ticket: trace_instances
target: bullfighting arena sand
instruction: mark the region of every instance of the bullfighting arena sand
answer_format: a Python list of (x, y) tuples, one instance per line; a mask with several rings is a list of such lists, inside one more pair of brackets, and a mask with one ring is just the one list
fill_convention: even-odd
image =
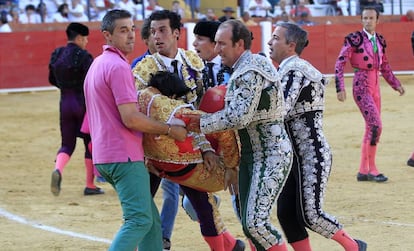
[[(74, 251), (85, 250), (90, 251), (107, 249), (111, 240), (121, 224), (121, 209), (115, 191), (107, 184), (100, 185), (107, 191), (105, 195), (87, 197), (83, 196), (84, 180), (85, 176), (82, 155), (83, 144), (79, 141), (74, 155), (63, 175), (62, 191), (59, 197), (53, 196), (50, 191), (50, 176), (53, 169), (55, 154), (60, 144), (60, 135), (58, 125), (58, 109), (59, 93), (55, 91), (0, 94), (0, 160), (0, 250), (23, 250), (40, 251), (63, 250)], [(324, 206), (325, 211), (338, 217), (352, 236), (366, 241), (370, 251), (409, 251), (414, 249), (414, 168), (406, 166), (407, 157), (414, 149), (414, 75), (399, 76), (406, 89), (406, 95), (401, 97), (382, 81), (383, 132), (378, 152), (377, 163), (381, 171), (391, 179), (385, 184), (355, 182), (359, 161), (359, 150), (363, 129), (363, 120), (352, 98), (350, 79), (347, 80), (348, 100), (344, 103), (337, 102), (333, 82), (327, 89), (326, 107), (324, 128), (334, 154), (334, 162)], [(177, 217), (172, 239), (172, 251), (207, 251), (208, 249), (200, 234), (198, 225), (187, 217), (181, 208)], [(220, 192), (221, 202), (220, 210), (228, 228), (236, 237), (244, 239), (240, 226), (233, 213), (228, 192)], [(314, 251), (338, 251), (343, 250), (339, 245), (311, 232), (311, 240)], [(156, 198), (157, 205), (161, 204), (161, 191)]]

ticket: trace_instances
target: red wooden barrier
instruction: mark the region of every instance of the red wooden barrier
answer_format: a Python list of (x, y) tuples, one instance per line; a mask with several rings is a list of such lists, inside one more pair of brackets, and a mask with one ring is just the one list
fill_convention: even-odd
[[(49, 86), (48, 79), (48, 64), (50, 55), (54, 48), (65, 45), (66, 41), (64, 30), (53, 30), (51, 31), (31, 31), (8, 33), (0, 33), (0, 89), (9, 88), (17, 88)], [(335, 24), (331, 25), (323, 25), (310, 27), (306, 27), (309, 33), (310, 44), (303, 52), (302, 57), (309, 60), (313, 64), (323, 73), (333, 73), (335, 61), (343, 42), (344, 36), (350, 32), (362, 29), (360, 24)], [(414, 59), (411, 47), (411, 34), (414, 29), (414, 23), (404, 23), (394, 22), (390, 23), (379, 24), (377, 31), (385, 36), (388, 44), (387, 52), (389, 60), (394, 71), (402, 71), (413, 70), (413, 66)], [(89, 38), (88, 51), (95, 57), (101, 53), (104, 41), (100, 31), (96, 30), (91, 30)], [(256, 53), (263, 50), (266, 52), (268, 48), (261, 48), (261, 31), (259, 26), (255, 27), (251, 27), (254, 37), (252, 51)], [(139, 36), (138, 30), (135, 49), (134, 53), (129, 56), (130, 61), (145, 52), (146, 48)], [(187, 44), (185, 39), (187, 30), (182, 29), (182, 34), (179, 43), (179, 47), (186, 48)], [(348, 64), (348, 72), (352, 72)]]

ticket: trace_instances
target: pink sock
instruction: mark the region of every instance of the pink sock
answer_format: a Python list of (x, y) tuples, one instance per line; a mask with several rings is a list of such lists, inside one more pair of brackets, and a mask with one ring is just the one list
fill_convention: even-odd
[(251, 251), (256, 251), (256, 248), (252, 241), (250, 239), (248, 240)]
[(221, 234), (217, 236), (203, 236), (203, 237), (208, 244), (210, 248), (210, 250), (217, 251), (225, 251), (224, 245), (223, 234)]
[(70, 156), (67, 154), (63, 152), (61, 152), (56, 156), (55, 169), (59, 170), (61, 174), (63, 174), (63, 170), (65, 166), (66, 166), (70, 159)]
[(369, 170), (368, 153), (368, 143), (363, 142), (361, 146), (361, 158), (360, 162), (359, 173), (364, 174), (368, 174)]
[(341, 230), (337, 231), (332, 238), (334, 240), (344, 247), (345, 251), (358, 251), (358, 245), (355, 240), (348, 235), (342, 228)]
[(232, 250), (234, 247), (236, 243), (236, 239), (235, 238), (229, 231), (226, 231), (221, 234), (223, 236), (224, 246), (225, 250)]
[[(100, 173), (99, 172), (93, 164), (93, 175), (96, 177), (101, 177)], [(89, 150), (92, 154), (92, 144), (93, 143), (89, 142), (88, 147)]]
[(413, 151), (410, 158), (414, 160), (414, 151)]
[(290, 244), (293, 248), (296, 251), (312, 251), (309, 238), (305, 238), (305, 239), (291, 243)]
[(91, 154), (92, 152), (92, 144), (90, 141), (88, 144), (88, 149)]
[(91, 188), (96, 188), (95, 184), (94, 183), (94, 176), (95, 178), (94, 171), (94, 166), (92, 162), (92, 159), (85, 158), (85, 162), (86, 180), (86, 187)]
[(368, 149), (369, 168), (369, 173), (375, 176), (379, 174), (379, 172), (376, 165), (376, 160), (375, 162), (376, 156), (377, 146), (375, 145), (370, 145)]

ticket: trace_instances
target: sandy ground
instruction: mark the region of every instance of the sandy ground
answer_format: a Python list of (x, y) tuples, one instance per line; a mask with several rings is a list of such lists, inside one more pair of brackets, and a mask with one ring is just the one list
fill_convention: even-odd
[[(0, 250), (27, 250), (38, 251), (61, 250), (106, 250), (112, 238), (121, 224), (121, 211), (117, 197), (113, 189), (107, 184), (100, 185), (106, 190), (106, 195), (87, 197), (83, 196), (84, 181), (83, 146), (78, 140), (78, 147), (63, 175), (62, 191), (59, 197), (53, 196), (50, 191), (50, 176), (53, 169), (55, 155), (60, 143), (58, 124), (58, 107), (59, 93), (55, 91), (0, 95), (0, 173)], [(400, 76), (407, 92), (405, 96), (401, 97), (383, 82), (382, 86), (383, 104), (383, 132), (378, 151), (377, 163), (381, 171), (391, 179), (385, 184), (355, 182), (359, 163), (359, 150), (363, 129), (363, 121), (351, 96), (350, 83), (348, 79), (348, 99), (344, 104), (337, 101), (333, 83), (328, 87), (327, 94), (325, 120), (325, 130), (334, 154), (333, 168), (324, 207), (327, 212), (338, 217), (352, 236), (366, 241), (370, 251), (388, 250), (399, 251), (414, 250), (414, 168), (406, 166), (407, 159), (414, 147), (413, 136), (414, 76)], [(181, 208), (177, 217), (172, 240), (172, 251), (207, 251), (208, 247), (203, 241), (197, 224), (189, 219)], [(222, 199), (220, 210), (228, 228), (236, 237), (243, 238), (240, 226), (233, 213), (228, 192), (219, 192)], [(339, 245), (311, 232), (311, 239), (314, 251), (330, 251), (343, 250)], [(161, 202), (159, 193), (156, 198), (157, 205)]]

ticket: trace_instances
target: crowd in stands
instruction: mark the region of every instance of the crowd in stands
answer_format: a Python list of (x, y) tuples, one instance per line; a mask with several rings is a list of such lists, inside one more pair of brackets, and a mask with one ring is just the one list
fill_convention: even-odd
[[(9, 32), (14, 24), (29, 24), (59, 22), (75, 22), (100, 21), (107, 11), (113, 9), (124, 9), (129, 11), (133, 16), (135, 20), (142, 20), (150, 15), (153, 11), (160, 10), (167, 8), (179, 14), (182, 18), (204, 20), (217, 20), (222, 22), (231, 18), (238, 18), (247, 25), (258, 25), (257, 18), (270, 19), (276, 22), (287, 21), (293, 21), (305, 26), (316, 25), (311, 19), (312, 16), (311, 9), (308, 8), (309, 4), (320, 4), (330, 5), (333, 11), (332, 15), (343, 15), (343, 11), (351, 0), (250, 0), (238, 1), (239, 7), (239, 11), (234, 10), (231, 6), (221, 9), (222, 15), (216, 15), (215, 9), (209, 8), (201, 12), (199, 0), (171, 1), (171, 6), (160, 6), (157, 0), (88, 0), (66, 0), (0, 0), (1, 21), (0, 32)], [(385, 11), (381, 0), (359, 0), (358, 5), (360, 9), (367, 6), (374, 6), (382, 12)], [(409, 11), (406, 15), (402, 17), (401, 21), (414, 21), (414, 11)], [(189, 17), (188, 12), (186, 17), (185, 6), (181, 6), (181, 4), (187, 4), (191, 12)], [(240, 16), (236, 15), (240, 12)]]

